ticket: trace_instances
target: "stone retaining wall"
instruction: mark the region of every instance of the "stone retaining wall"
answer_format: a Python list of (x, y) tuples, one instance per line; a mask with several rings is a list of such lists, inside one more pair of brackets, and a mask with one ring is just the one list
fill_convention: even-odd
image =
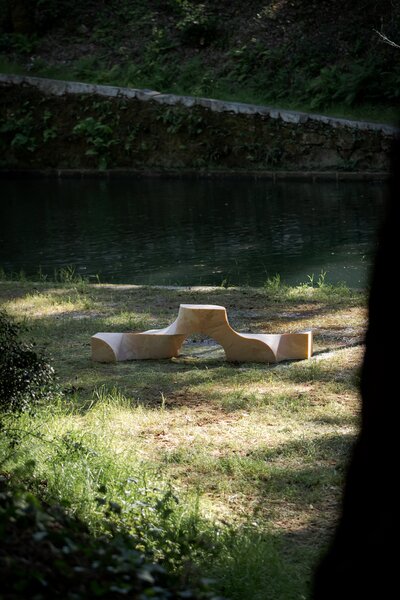
[(349, 120), (248, 104), (160, 93), (155, 91), (70, 82), (12, 75), (0, 75), (0, 136), (0, 164), (3, 169), (50, 169), (54, 171), (74, 169), (121, 169), (125, 171), (173, 170), (217, 171), (263, 173), (294, 171), (334, 172), (337, 179), (341, 172), (386, 172), (389, 168), (389, 153), (392, 141), (399, 133), (398, 128), (388, 125)]

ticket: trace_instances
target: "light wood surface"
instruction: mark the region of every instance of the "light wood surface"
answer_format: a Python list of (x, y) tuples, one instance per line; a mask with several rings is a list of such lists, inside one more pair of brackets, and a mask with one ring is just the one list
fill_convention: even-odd
[(283, 360), (306, 359), (312, 355), (312, 332), (277, 334), (263, 334), (237, 333), (229, 324), (225, 307), (216, 305), (190, 304), (180, 304), (178, 316), (172, 324), (165, 328), (136, 333), (132, 332), (122, 333), (97, 333), (91, 338), (92, 348), (92, 360), (99, 362), (113, 362), (129, 360), (156, 359), (172, 358), (178, 356), (180, 348), (187, 336), (194, 334), (201, 334), (209, 336), (223, 347), (228, 361), (241, 362), (261, 362), (265, 363), (278, 362)]

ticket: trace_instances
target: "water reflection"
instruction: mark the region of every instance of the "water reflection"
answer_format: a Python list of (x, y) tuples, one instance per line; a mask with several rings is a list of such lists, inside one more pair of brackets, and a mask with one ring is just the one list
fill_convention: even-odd
[(52, 275), (55, 268), (74, 264), (83, 275), (99, 275), (102, 281), (129, 283), (176, 284), (219, 284), (227, 278), (231, 284), (261, 285), (267, 277), (278, 273), (291, 284), (306, 281), (307, 275), (326, 270), (330, 281), (344, 281), (355, 288), (364, 285), (374, 250), (375, 236), (382, 216), (385, 187), (377, 184), (349, 183), (274, 183), (231, 179), (219, 181), (145, 179), (141, 180), (95, 181), (63, 180), (1, 181), (2, 200), (0, 204), (1, 231), (0, 236), (0, 265), (7, 271), (23, 270), (30, 275), (36, 273), (40, 265), (43, 272)]

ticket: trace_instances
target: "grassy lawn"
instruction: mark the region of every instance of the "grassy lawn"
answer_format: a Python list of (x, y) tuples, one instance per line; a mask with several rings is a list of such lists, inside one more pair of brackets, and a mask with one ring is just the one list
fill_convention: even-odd
[[(18, 443), (12, 452), (4, 436), (0, 445), (0, 464), (29, 471), (29, 486), (45, 499), (60, 502), (90, 525), (93, 531), (101, 531), (105, 507), (118, 507), (110, 518), (137, 535), (138, 545), (187, 579), (199, 577), (215, 578), (215, 590), (230, 599), (306, 599), (312, 570), (329, 537), (337, 517), (344, 472), (358, 423), (359, 405), (358, 385), (366, 320), (365, 294), (327, 285), (287, 288), (275, 280), (261, 288), (202, 288), (174, 289), (108, 284), (0, 282), (0, 306), (30, 326), (29, 336), (51, 356), (63, 394), (50, 406), (39, 408), (35, 417), (22, 417), (9, 428), (19, 430)], [(196, 335), (187, 340), (178, 359), (110, 364), (92, 363), (90, 356), (90, 336), (99, 331), (125, 331), (164, 327), (175, 319), (180, 303), (205, 303), (225, 305), (231, 324), (237, 331), (279, 333), (312, 329), (314, 333), (314, 356), (309, 360), (275, 365), (226, 363), (222, 349), (212, 341)]]

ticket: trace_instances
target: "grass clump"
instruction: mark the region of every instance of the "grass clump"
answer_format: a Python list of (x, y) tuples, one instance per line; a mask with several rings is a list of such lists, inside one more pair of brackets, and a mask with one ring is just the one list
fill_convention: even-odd
[(276, 301), (298, 301), (302, 299), (310, 301), (326, 301), (330, 304), (351, 301), (352, 296), (354, 295), (350, 288), (344, 283), (333, 284), (326, 280), (327, 274), (322, 269), (317, 278), (314, 273), (307, 276), (307, 281), (295, 286), (290, 286), (285, 283), (278, 274), (268, 278), (264, 284), (264, 290), (271, 300)]

